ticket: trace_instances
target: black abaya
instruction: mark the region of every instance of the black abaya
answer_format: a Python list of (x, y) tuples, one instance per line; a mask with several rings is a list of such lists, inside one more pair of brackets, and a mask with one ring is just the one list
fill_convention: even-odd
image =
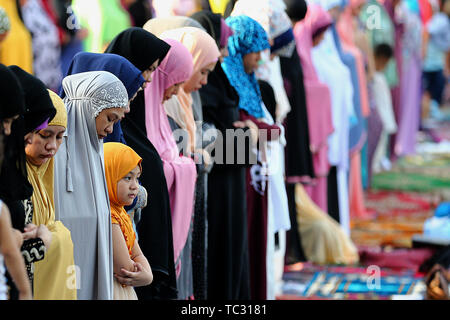
[[(149, 197), (147, 206), (141, 210), (141, 219), (136, 227), (139, 235), (139, 245), (144, 255), (148, 260), (151, 266), (154, 278), (151, 285), (134, 288), (140, 300), (164, 300), (177, 298), (177, 293), (174, 258), (171, 213), (169, 195), (162, 162), (158, 152), (148, 138), (145, 125), (145, 101), (144, 92), (140, 91), (130, 105), (130, 111), (120, 123), (126, 143), (142, 157), (142, 173), (140, 179), (141, 184), (147, 191)], [(146, 70), (158, 59), (160, 64), (171, 47), (151, 33), (140, 28), (132, 27), (123, 31), (116, 36), (104, 52), (117, 54), (126, 58), (142, 72)]]
[[(207, 200), (208, 228), (208, 261), (207, 265), (208, 285), (208, 299), (241, 300), (250, 300), (249, 266), (247, 225), (245, 165), (239, 165), (235, 164), (225, 164), (216, 163), (209, 174)], [(225, 129), (235, 129), (233, 123), (239, 120), (238, 95), (229, 82), (219, 62), (214, 71), (210, 74), (208, 84), (200, 90), (203, 111), (204, 121), (214, 124), (225, 138)], [(226, 159), (226, 146), (235, 143), (235, 141), (224, 141), (224, 159)], [(246, 147), (246, 156), (249, 151)]]
[[(144, 107), (143, 101), (144, 97), (142, 90), (135, 99), (133, 104), (130, 108), (130, 112), (121, 122), (123, 133), (128, 145), (142, 157), (142, 173), (140, 179), (141, 185), (145, 187), (149, 196), (148, 205), (141, 211), (141, 219), (137, 225), (137, 229), (139, 236), (139, 245), (144, 255), (148, 260), (152, 268), (154, 279), (151, 285), (142, 287), (135, 287), (139, 299), (151, 300), (166, 299), (177, 299), (177, 293), (174, 260), (170, 202), (162, 161), (157, 151), (147, 137), (145, 130), (145, 123), (142, 131), (140, 126), (145, 118), (139, 117)], [(134, 121), (139, 120), (139, 124)]]
[(297, 228), (298, 224), (296, 211), (295, 198), (295, 184), (297, 183), (310, 181), (314, 176), (314, 171), (312, 159), (312, 154), (309, 147), (309, 131), (307, 117), (306, 100), (303, 79), (303, 74), (298, 54), (295, 48), (291, 58), (280, 57), (280, 63), (286, 91), (291, 106), (291, 110), (288, 114), (285, 121), (285, 135), (287, 143), (285, 150), (285, 164), (288, 201), (290, 214), (291, 228), (286, 235), (286, 263), (293, 263), (306, 260), (302, 248), (300, 235)]

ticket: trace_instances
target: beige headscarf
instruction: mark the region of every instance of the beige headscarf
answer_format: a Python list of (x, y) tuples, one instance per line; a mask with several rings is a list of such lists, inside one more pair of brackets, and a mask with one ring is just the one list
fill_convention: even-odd
[[(192, 27), (184, 27), (167, 31), (161, 34), (161, 39), (173, 39), (182, 43), (189, 51), (193, 57), (194, 69), (194, 74), (209, 64), (216, 62), (220, 56), (220, 52), (214, 39), (206, 32), (198, 28)], [(190, 93), (186, 93), (181, 87), (176, 99), (165, 106), (167, 114), (171, 117), (184, 129), (188, 131), (190, 138), (190, 145), (187, 150), (194, 151), (195, 146), (196, 126), (193, 113), (192, 106), (193, 101)], [(177, 109), (177, 103), (171, 103), (178, 100), (181, 109)]]

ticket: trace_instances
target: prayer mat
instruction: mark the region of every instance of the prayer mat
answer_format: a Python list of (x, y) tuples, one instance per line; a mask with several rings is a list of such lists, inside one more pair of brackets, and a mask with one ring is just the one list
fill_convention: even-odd
[(301, 271), (297, 272), (286, 273), (283, 278), (285, 282), (283, 289), (283, 294), (276, 299), (288, 299), (292, 300), (313, 299), (334, 299), (357, 300), (385, 300), (397, 295), (424, 295), (426, 290), (422, 274), (417, 274), (410, 271), (394, 271), (382, 268), (377, 269), (333, 266), (331, 267), (317, 267), (322, 270), (314, 272), (311, 278), (302, 283), (305, 279), (310, 270), (305, 269)]
[(410, 218), (415, 216), (421, 218), (429, 216), (430, 212), (436, 208), (440, 203), (440, 199), (436, 194), (432, 193), (397, 192), (395, 191), (377, 191), (371, 190), (366, 192), (365, 199), (366, 208), (377, 213), (377, 218), (382, 220), (393, 219), (399, 217), (406, 217)]
[(408, 270), (418, 272), (422, 264), (427, 260), (432, 257), (436, 250), (432, 248), (395, 249), (391, 250), (380, 248), (359, 248), (360, 264), (366, 266), (366, 267), (375, 265), (381, 268), (388, 268), (392, 270)]
[[(398, 190), (409, 191), (428, 192), (443, 189), (450, 189), (450, 179), (447, 177), (443, 177), (431, 176), (423, 174), (403, 172), (383, 172), (373, 176), (371, 187), (375, 190)], [(443, 175), (447, 173), (441, 171)]]
[(351, 238), (356, 245), (361, 246), (373, 246), (378, 247), (391, 246), (399, 248), (412, 248), (412, 237), (417, 234), (422, 234), (424, 221), (432, 216), (435, 208), (439, 202), (439, 196), (433, 193), (418, 193), (390, 191), (371, 191), (366, 192), (365, 201), (366, 207), (371, 211), (377, 212), (373, 219), (352, 219), (351, 224)]

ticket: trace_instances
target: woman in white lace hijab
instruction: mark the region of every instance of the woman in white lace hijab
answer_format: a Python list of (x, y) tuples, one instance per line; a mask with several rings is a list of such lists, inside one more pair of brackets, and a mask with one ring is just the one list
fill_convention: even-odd
[(66, 106), (68, 115), (67, 129), (59, 151), (55, 157), (55, 207), (56, 219), (61, 221), (70, 230), (74, 246), (75, 267), (69, 271), (67, 285), (76, 284), (70, 279), (76, 279), (77, 295), (78, 299), (85, 300), (97, 299), (106, 300), (112, 299), (113, 295), (112, 243), (110, 210), (107, 185), (105, 180), (103, 150), (103, 138), (113, 130), (113, 125), (122, 118), (128, 110), (128, 97), (126, 89), (120, 80), (111, 73), (103, 71), (77, 73), (63, 79), (62, 85), (65, 95), (64, 102)]

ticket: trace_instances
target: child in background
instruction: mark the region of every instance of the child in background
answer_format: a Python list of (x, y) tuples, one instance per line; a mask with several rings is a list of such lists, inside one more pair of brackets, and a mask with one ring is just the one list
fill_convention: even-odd
[(382, 132), (374, 154), (372, 165), (372, 169), (374, 173), (380, 172), (382, 169), (389, 170), (390, 166), (390, 162), (387, 156), (387, 152), (389, 139), (389, 135), (394, 134), (397, 130), (397, 126), (393, 110), (391, 93), (387, 81), (383, 72), (393, 54), (393, 49), (387, 44), (382, 43), (382, 44), (377, 45), (374, 51), (375, 61), (375, 67), (376, 71), (373, 78), (373, 87), (375, 103), (383, 126)]
[(425, 101), (430, 100), (430, 114), (431, 118), (440, 119), (443, 117), (440, 108), (442, 104), (442, 99), (445, 86), (447, 81), (444, 74), (445, 64), (445, 57), (450, 49), (450, 24), (448, 15), (443, 12), (445, 0), (440, 3), (439, 1), (430, 1), (433, 11), (433, 16), (428, 22), (425, 27), (425, 32), (423, 48), (423, 85), (425, 93)]
[(139, 185), (138, 180), (141, 174), (141, 164), (142, 158), (131, 148), (123, 144), (114, 142), (104, 143), (104, 152), (105, 174), (110, 202), (112, 223), (113, 257), (114, 279), (114, 300), (137, 300), (137, 296), (133, 287), (149, 285), (153, 279), (151, 268), (147, 260), (143, 254), (138, 244), (131, 220), (124, 207), (131, 204), (138, 193), (139, 189)]

